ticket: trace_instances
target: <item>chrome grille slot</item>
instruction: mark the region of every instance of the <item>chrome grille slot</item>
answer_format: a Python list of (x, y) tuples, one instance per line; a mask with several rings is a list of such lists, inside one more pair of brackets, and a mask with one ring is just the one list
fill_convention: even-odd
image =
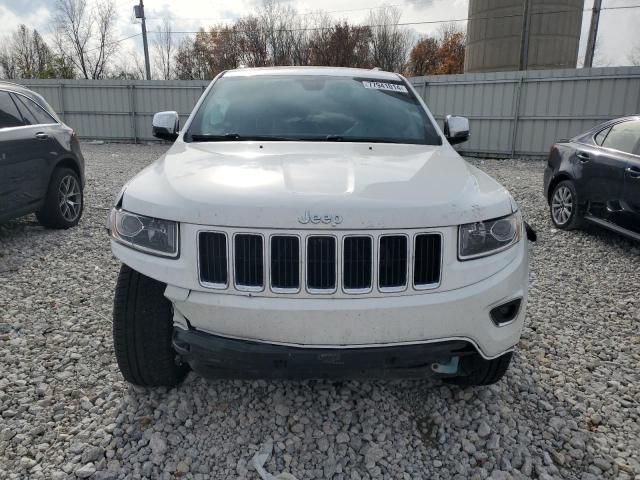
[(335, 237), (329, 236), (309, 236), (307, 240), (307, 287), (310, 292), (330, 292), (335, 290), (336, 284), (336, 241)]
[(384, 235), (380, 237), (379, 248), (379, 288), (384, 291), (397, 290), (403, 289), (407, 283), (407, 237), (403, 235)]
[(372, 257), (372, 238), (368, 236), (349, 236), (344, 238), (343, 255), (343, 287), (345, 291), (353, 293), (369, 291), (372, 285), (372, 268), (373, 264)]
[(271, 253), (270, 262), (271, 286), (274, 291), (281, 292), (297, 292), (300, 286), (300, 266), (299, 239), (295, 236), (271, 236)]
[(440, 280), (441, 260), (441, 236), (438, 234), (421, 234), (416, 236), (415, 241), (414, 266), (414, 276), (413, 280), (415, 288), (423, 288), (438, 284)]
[(198, 241), (199, 243), (199, 269), (201, 281), (214, 287), (226, 287), (228, 283), (227, 258), (227, 238), (224, 233), (214, 232), (200, 232)]
[(263, 238), (259, 235), (251, 234), (237, 234), (234, 238), (234, 264), (235, 283), (240, 289), (255, 290), (261, 290), (264, 284)]

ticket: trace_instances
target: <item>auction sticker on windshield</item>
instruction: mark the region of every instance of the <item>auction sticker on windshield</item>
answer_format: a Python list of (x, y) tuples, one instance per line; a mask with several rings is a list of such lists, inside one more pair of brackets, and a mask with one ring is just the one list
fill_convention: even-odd
[(362, 81), (364, 87), (370, 89), (382, 90), (399, 92), (404, 93), (408, 93), (406, 86), (394, 84), (382, 82), (366, 81)]

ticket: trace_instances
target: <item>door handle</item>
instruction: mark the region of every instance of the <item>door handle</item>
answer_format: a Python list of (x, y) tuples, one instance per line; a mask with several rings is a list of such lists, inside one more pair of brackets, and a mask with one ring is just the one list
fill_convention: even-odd
[(584, 152), (577, 152), (576, 155), (579, 159), (581, 162), (585, 163), (589, 161), (590, 160), (590, 156), (588, 153)]
[(635, 178), (640, 178), (640, 168), (636, 167), (629, 167), (624, 170), (628, 173), (630, 177)]
[(40, 140), (45, 140), (49, 138), (48, 134), (43, 132), (39, 132), (35, 134), (35, 137)]

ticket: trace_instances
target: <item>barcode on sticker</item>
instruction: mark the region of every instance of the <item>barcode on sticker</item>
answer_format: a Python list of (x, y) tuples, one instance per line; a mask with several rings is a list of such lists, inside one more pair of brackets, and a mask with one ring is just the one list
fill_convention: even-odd
[(382, 82), (362, 81), (364, 87), (370, 89), (382, 90), (399, 92), (404, 93), (408, 93), (406, 86)]

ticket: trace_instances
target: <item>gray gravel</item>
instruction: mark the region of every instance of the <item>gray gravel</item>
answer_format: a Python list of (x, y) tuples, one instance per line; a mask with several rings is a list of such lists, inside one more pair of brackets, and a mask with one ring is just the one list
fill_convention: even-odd
[(466, 390), (446, 386), (436, 380), (410, 381), (317, 382), (206, 381), (191, 373), (184, 384), (174, 390), (133, 388), (123, 382), (115, 364), (110, 329), (111, 304), (118, 264), (111, 256), (103, 224), (114, 195), (128, 178), (162, 153), (164, 146), (83, 145), (88, 164), (87, 208), (80, 226), (65, 232), (43, 230), (32, 215), (0, 226), (0, 478), (64, 479), (169, 478), (259, 478), (249, 465), (256, 451), (273, 441), (273, 453), (263, 468), (273, 475), (287, 471), (298, 479), (539, 478), (640, 479), (640, 296), (640, 246), (600, 229), (566, 233), (552, 229), (541, 192), (542, 161), (473, 161), (509, 187), (540, 236), (533, 248), (528, 322), (515, 359), (505, 379), (496, 386)]

